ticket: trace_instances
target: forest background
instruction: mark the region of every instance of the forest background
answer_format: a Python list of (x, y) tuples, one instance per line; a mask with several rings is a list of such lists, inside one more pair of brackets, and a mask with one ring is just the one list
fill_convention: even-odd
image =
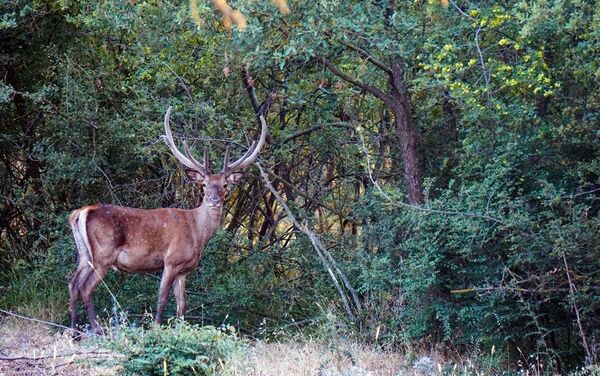
[[(144, 208), (197, 206), (201, 198), (161, 139), (163, 115), (170, 104), (174, 106), (173, 127), (197, 152), (210, 143), (213, 161), (221, 159), (229, 139), (239, 155), (259, 129), (254, 111), (265, 111), (269, 128), (268, 144), (258, 158), (274, 187), (303, 227), (320, 239), (321, 253), (290, 219), (255, 167), (231, 194), (223, 226), (209, 245), (199, 269), (188, 278), (189, 321), (218, 325), (225, 320), (244, 334), (267, 339), (298, 331), (351, 337), (363, 342), (394, 346), (412, 344), (501, 352), (509, 364), (533, 355), (556, 371), (596, 362), (600, 343), (600, 139), (600, 8), (596, 1), (350, 1), (333, 0), (276, 2), (240, 0), (230, 2), (162, 1), (10, 0), (0, 6), (0, 307), (66, 324), (68, 316), (67, 281), (77, 262), (67, 218), (73, 208), (101, 202)], [(132, 318), (154, 310), (159, 276), (109, 273), (105, 283)], [(114, 305), (108, 289), (97, 288), (96, 306), (108, 318)]]

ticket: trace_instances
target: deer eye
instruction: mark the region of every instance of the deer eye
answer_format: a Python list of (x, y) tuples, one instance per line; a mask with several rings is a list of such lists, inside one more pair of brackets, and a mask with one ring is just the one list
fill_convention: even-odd
[(222, 186), (224, 187), (222, 188), (227, 189), (229, 185), (227, 183)]

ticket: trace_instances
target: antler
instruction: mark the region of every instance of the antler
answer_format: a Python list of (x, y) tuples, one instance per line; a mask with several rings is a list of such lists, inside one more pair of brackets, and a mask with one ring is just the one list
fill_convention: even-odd
[(204, 165), (195, 159), (190, 153), (187, 145), (184, 140), (184, 148), (188, 156), (183, 155), (178, 149), (175, 144), (173, 138), (169, 123), (170, 115), (172, 111), (172, 106), (169, 106), (165, 115), (164, 121), (165, 133), (164, 139), (170, 149), (176, 158), (183, 164), (187, 167), (191, 169), (195, 170), (205, 175), (210, 173), (209, 171), (208, 154), (205, 148), (204, 155)]
[(259, 113), (259, 119), (261, 123), (261, 133), (258, 142), (254, 141), (250, 147), (244, 155), (232, 164), (229, 164), (229, 148), (227, 148), (225, 156), (224, 165), (222, 172), (222, 174), (230, 174), (236, 171), (242, 170), (254, 161), (258, 155), (265, 142), (267, 134), (267, 125), (263, 115)]
[(230, 151), (231, 149), (229, 145), (226, 148), (223, 165), (222, 173), (225, 173), (228, 167), (229, 161)]
[(183, 143), (185, 151), (190, 160), (195, 164), (200, 166), (204, 166), (205, 170), (210, 173), (210, 162), (208, 148), (205, 148), (204, 151), (203, 159), (204, 163), (201, 163), (194, 158), (190, 151), (186, 141), (184, 139)]
[[(170, 115), (172, 111), (171, 105), (167, 110), (164, 120), (165, 134), (163, 137), (165, 141), (175, 157), (188, 168), (195, 170), (205, 175), (210, 174), (210, 166), (209, 157), (207, 149), (204, 150), (204, 163), (201, 163), (193, 157), (186, 142), (183, 142), (185, 152), (187, 156), (180, 152), (175, 144), (169, 123)], [(259, 114), (259, 119), (261, 123), (261, 133), (258, 142), (254, 141), (244, 155), (236, 161), (229, 165), (230, 148), (227, 147), (225, 155), (222, 173), (226, 175), (242, 170), (254, 161), (258, 155), (265, 142), (267, 134), (267, 125), (263, 115)]]

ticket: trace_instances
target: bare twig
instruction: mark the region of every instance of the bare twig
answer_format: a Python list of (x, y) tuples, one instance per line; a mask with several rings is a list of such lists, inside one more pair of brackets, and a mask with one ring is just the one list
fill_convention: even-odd
[(332, 213), (337, 215), (352, 223), (354, 223), (352, 219), (348, 218), (346, 214), (343, 213), (337, 209), (319, 200), (314, 198), (299, 190), (291, 183), (282, 177), (276, 174), (270, 169), (265, 168), (269, 175), (276, 179), (284, 185), (291, 189), (296, 194), (325, 209)]
[(104, 279), (97, 271), (92, 262), (88, 261), (88, 264), (99, 278), (103, 285), (106, 289), (108, 291), (117, 307), (121, 312), (122, 314), (126, 314), (124, 310), (111, 290), (104, 280)]
[(560, 197), (562, 198), (574, 198), (580, 196), (589, 194), (594, 193), (598, 191), (600, 191), (600, 187), (593, 189), (587, 191), (581, 192), (574, 194), (563, 196)]
[(476, 292), (480, 292), (503, 291), (512, 292), (535, 293), (546, 293), (563, 292), (567, 292), (570, 290), (561, 288), (553, 289), (531, 289), (511, 287), (499, 286), (491, 286), (487, 287), (478, 287), (450, 290), (450, 293), (455, 294), (464, 294)]
[(112, 182), (108, 176), (104, 171), (97, 163), (95, 159), (95, 155), (92, 156), (92, 161), (95, 167), (100, 171), (107, 181), (110, 189), (110, 192), (116, 202), (120, 205), (121, 205), (121, 203), (117, 195), (115, 194), (114, 189)]
[(100, 351), (97, 347), (88, 351), (72, 351), (35, 356), (0, 356), (0, 361), (7, 361), (30, 360), (35, 361), (69, 356), (78, 355), (86, 355), (89, 359), (89, 355), (97, 355), (101, 356), (106, 355), (115, 355), (108, 351)]
[(181, 87), (182, 86), (186, 93), (191, 103), (193, 104), (194, 102), (193, 98), (189, 89), (185, 83), (185, 80), (172, 69), (169, 65), (164, 62), (162, 64), (166, 67), (177, 77), (180, 82)]
[(580, 316), (579, 308), (575, 300), (576, 288), (571, 278), (567, 261), (565, 252), (562, 252), (562, 258), (564, 263), (565, 269), (566, 274), (569, 285), (569, 293), (572, 306), (576, 316), (576, 319), (582, 343), (582, 347), (584, 348), (586, 355), (586, 362), (590, 365), (595, 364), (595, 358), (596, 358), (594, 350), (588, 345), (587, 338), (584, 331)]
[(482, 67), (485, 83), (487, 95), (488, 105), (490, 100), (489, 83), (490, 80), (482, 52), (480, 48), (478, 39), (481, 31), (481, 27), (479, 27), (476, 31), (474, 40), (477, 51), (480, 59), (480, 63)]
[(450, 0), (450, 2), (453, 6), (453, 7), (457, 9), (459, 13), (466, 17), (470, 19), (472, 19), (474, 18), (464, 12), (454, 1)]
[(70, 330), (84, 336), (87, 336), (87, 334), (83, 332), (55, 323), (42, 320), (25, 316), (9, 311), (2, 309), (0, 309), (0, 313), (1, 313), (22, 319), (40, 323), (47, 325), (56, 327)]

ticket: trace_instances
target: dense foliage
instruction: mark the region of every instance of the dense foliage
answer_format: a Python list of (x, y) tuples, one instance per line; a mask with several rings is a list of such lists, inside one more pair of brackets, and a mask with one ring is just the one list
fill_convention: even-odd
[[(230, 1), (246, 18), (245, 29), (227, 29), (209, 2), (17, 0), (0, 4), (0, 130), (0, 306), (31, 311), (65, 321), (67, 317), (67, 277), (75, 266), (75, 253), (66, 219), (70, 210), (89, 203), (106, 202), (137, 207), (195, 207), (201, 198), (160, 138), (163, 112), (172, 104), (178, 133), (191, 141), (192, 151), (210, 143), (214, 162), (224, 154), (226, 140), (234, 140), (238, 154), (257, 130), (253, 106), (266, 101), (270, 136), (260, 158), (276, 188), (300, 222), (316, 233), (359, 295), (350, 317), (311, 243), (287, 217), (279, 202), (253, 169), (231, 195), (223, 227), (209, 245), (201, 267), (188, 278), (189, 320), (220, 324), (224, 319), (250, 335), (268, 336), (284, 331), (332, 329), (341, 334), (386, 344), (429, 343), (454, 348), (498, 349), (509, 363), (535, 355), (554, 370), (595, 363), (600, 342), (600, 84), (600, 8), (596, 1), (450, 2), (446, 8), (436, 1), (293, 1), (283, 14), (270, 1)], [(132, 315), (154, 310), (158, 277), (111, 274), (96, 293), (97, 308), (109, 310), (115, 298)], [(250, 100), (243, 76), (255, 90), (255, 104)]]

